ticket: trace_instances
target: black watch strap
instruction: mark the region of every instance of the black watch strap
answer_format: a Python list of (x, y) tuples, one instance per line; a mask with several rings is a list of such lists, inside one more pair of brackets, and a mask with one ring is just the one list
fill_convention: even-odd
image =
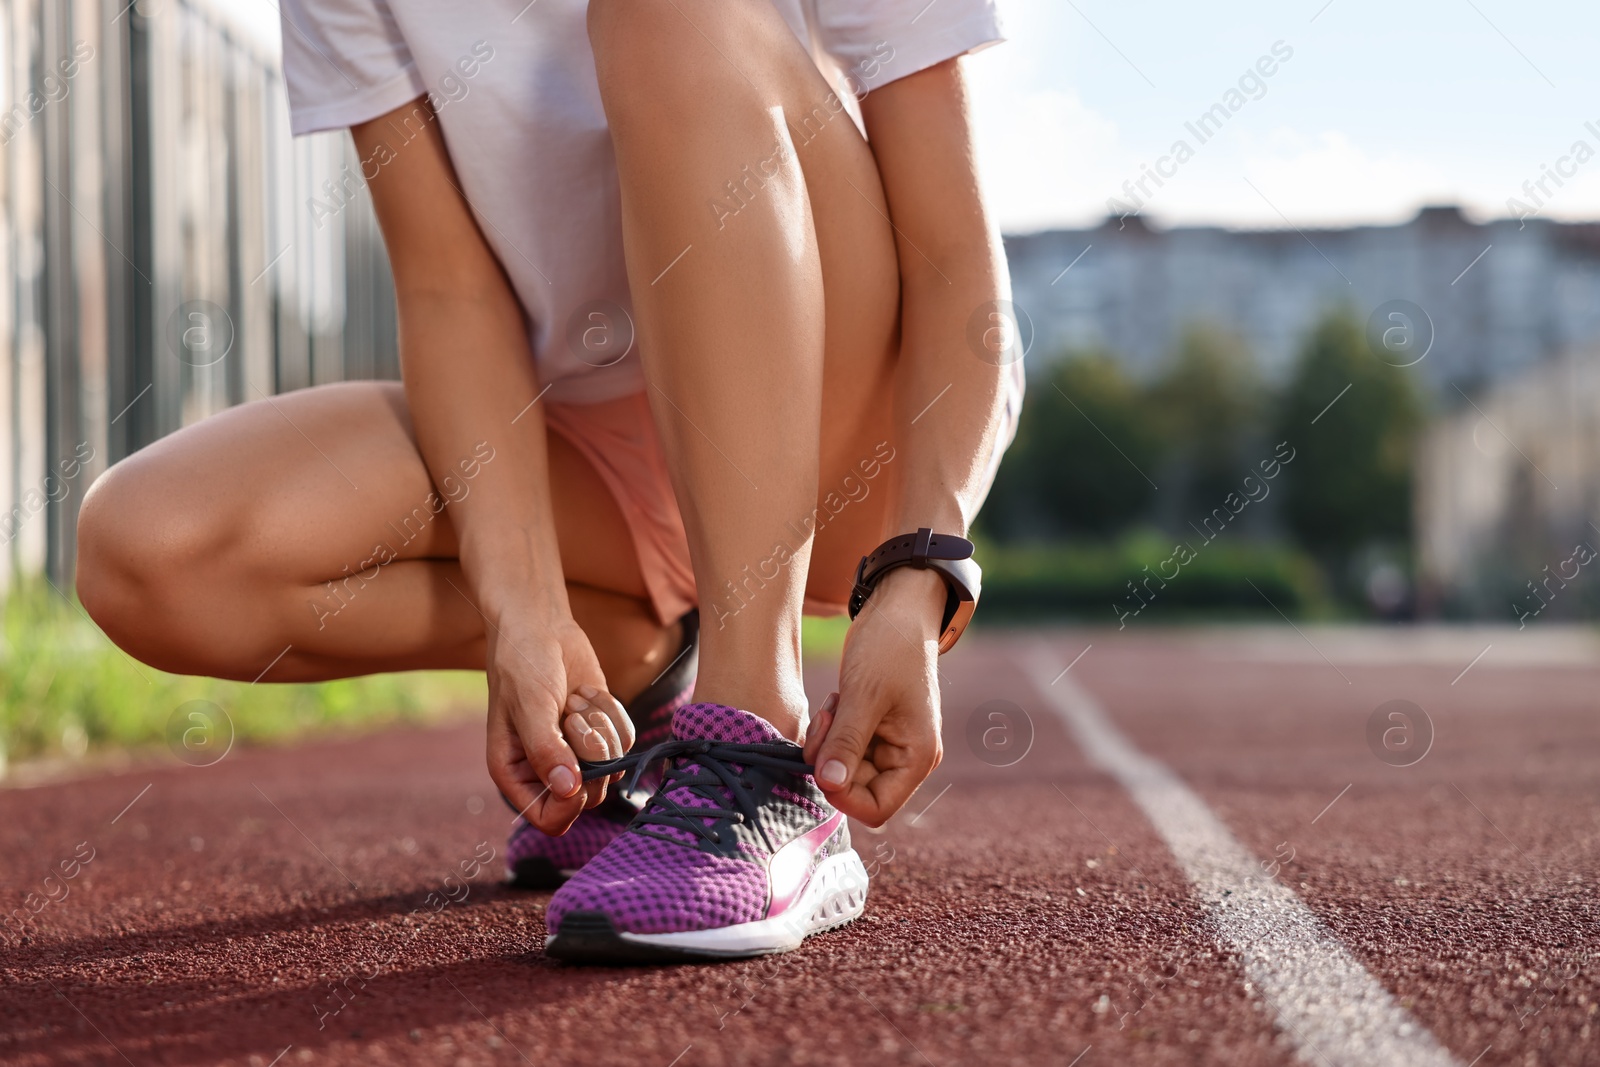
[(970, 540), (955, 535), (934, 533), (928, 528), (920, 528), (916, 532), (891, 538), (860, 560), (848, 608), (852, 620), (861, 611), (883, 574), (902, 565), (935, 570), (945, 582), (947, 595), (941, 626), (940, 653), (944, 652), (954, 645), (972, 616), (981, 587), (981, 569), (972, 558), (974, 547)]

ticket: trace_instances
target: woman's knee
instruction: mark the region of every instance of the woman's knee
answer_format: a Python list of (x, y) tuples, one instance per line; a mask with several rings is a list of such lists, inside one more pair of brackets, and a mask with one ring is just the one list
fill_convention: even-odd
[(231, 546), (237, 543), (225, 517), (187, 496), (175, 493), (168, 477), (144, 456), (134, 456), (112, 467), (88, 490), (80, 511), (77, 530), (76, 589), (86, 611), (117, 645), (155, 666), (179, 666), (161, 662), (181, 619), (191, 612), (197, 599), (217, 596), (217, 567), (224, 566)]
[[(671, 14), (671, 9), (658, 0), (590, 0), (587, 9), (587, 28), (601, 91), (608, 107), (612, 105), (614, 94), (631, 89), (647, 69), (650, 53), (645, 43), (650, 37), (672, 32), (665, 16)], [(672, 47), (670, 37), (660, 44), (664, 50)]]
[(787, 60), (805, 56), (797, 39), (771, 4), (762, 2), (728, 3), (724, 0), (589, 0), (588, 31), (602, 97), (613, 127), (634, 111), (651, 110), (680, 115), (688, 99), (703, 105), (731, 77), (744, 86), (773, 86), (772, 75)]

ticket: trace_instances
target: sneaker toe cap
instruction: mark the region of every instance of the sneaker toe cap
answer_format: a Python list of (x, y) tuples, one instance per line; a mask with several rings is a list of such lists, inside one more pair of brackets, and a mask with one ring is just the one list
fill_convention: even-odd
[(611, 843), (552, 897), (546, 911), (547, 928), (552, 935), (559, 931), (562, 918), (571, 912), (598, 913), (608, 917), (619, 932), (645, 934), (674, 933), (718, 928), (763, 919), (769, 894), (765, 871), (753, 862), (717, 856), (643, 834), (630, 833)]

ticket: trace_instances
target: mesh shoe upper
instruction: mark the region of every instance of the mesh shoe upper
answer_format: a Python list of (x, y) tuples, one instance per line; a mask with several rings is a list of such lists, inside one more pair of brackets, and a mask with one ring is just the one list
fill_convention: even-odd
[(565, 834), (552, 837), (520, 817), (516, 821), (508, 843), (505, 857), (508, 868), (514, 871), (520, 863), (534, 859), (546, 859), (557, 871), (576, 870), (591, 860), (603, 847), (620, 834), (638, 811), (637, 807), (615, 793), (608, 793), (607, 798), (597, 807), (583, 812)]
[(749, 713), (716, 704), (688, 704), (673, 719), (673, 739), (659, 747), (659, 755), (640, 753), (585, 770), (598, 776), (628, 765), (641, 772), (658, 759), (671, 757), (664, 782), (626, 832), (612, 841), (550, 900), (545, 919), (553, 934), (565, 916), (577, 911), (604, 913), (621, 932), (651, 934), (710, 929), (759, 920), (771, 915), (774, 903), (769, 867), (774, 853), (806, 835), (827, 835), (803, 859), (811, 868), (830, 852), (848, 848), (848, 829), (814, 783), (798, 746), (784, 739), (771, 725)]

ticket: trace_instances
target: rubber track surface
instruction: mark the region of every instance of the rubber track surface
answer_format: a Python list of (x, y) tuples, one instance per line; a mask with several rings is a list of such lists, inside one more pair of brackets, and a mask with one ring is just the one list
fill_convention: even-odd
[[(543, 894), (500, 886), (508, 816), (482, 769), (481, 726), (399, 731), (278, 750), (238, 749), (209, 769), (170, 764), (113, 776), (0, 792), (0, 911), (29, 915), (28, 933), (0, 944), (0, 1064), (611, 1064), (652, 1067), (728, 1064), (1290, 1064), (1300, 1060), (1223, 945), (1163, 841), (1120, 785), (1087, 764), (1019, 658), (1036, 641), (1063, 667), (1092, 643), (1070, 674), (1139, 750), (1169, 766), (1462, 1065), (1600, 1063), (1600, 803), (1600, 655), (1583, 636), (1538, 644), (1522, 636), (1062, 631), (976, 634), (943, 661), (946, 762), (881, 834), (858, 829), (856, 846), (875, 875), (865, 919), (782, 958), (671, 968), (580, 969), (544, 957)], [(1394, 768), (1372, 754), (1364, 731), (1375, 707), (1397, 697), (1422, 705), (1435, 725), (1435, 744), (1420, 764)], [(1032, 725), (1032, 748), (1007, 768), (980, 761), (968, 741), (971, 717), (995, 700), (1012, 702)], [(1495, 647), (1452, 685), (1479, 648)], [(831, 680), (821, 671), (809, 680), (819, 696)]]

